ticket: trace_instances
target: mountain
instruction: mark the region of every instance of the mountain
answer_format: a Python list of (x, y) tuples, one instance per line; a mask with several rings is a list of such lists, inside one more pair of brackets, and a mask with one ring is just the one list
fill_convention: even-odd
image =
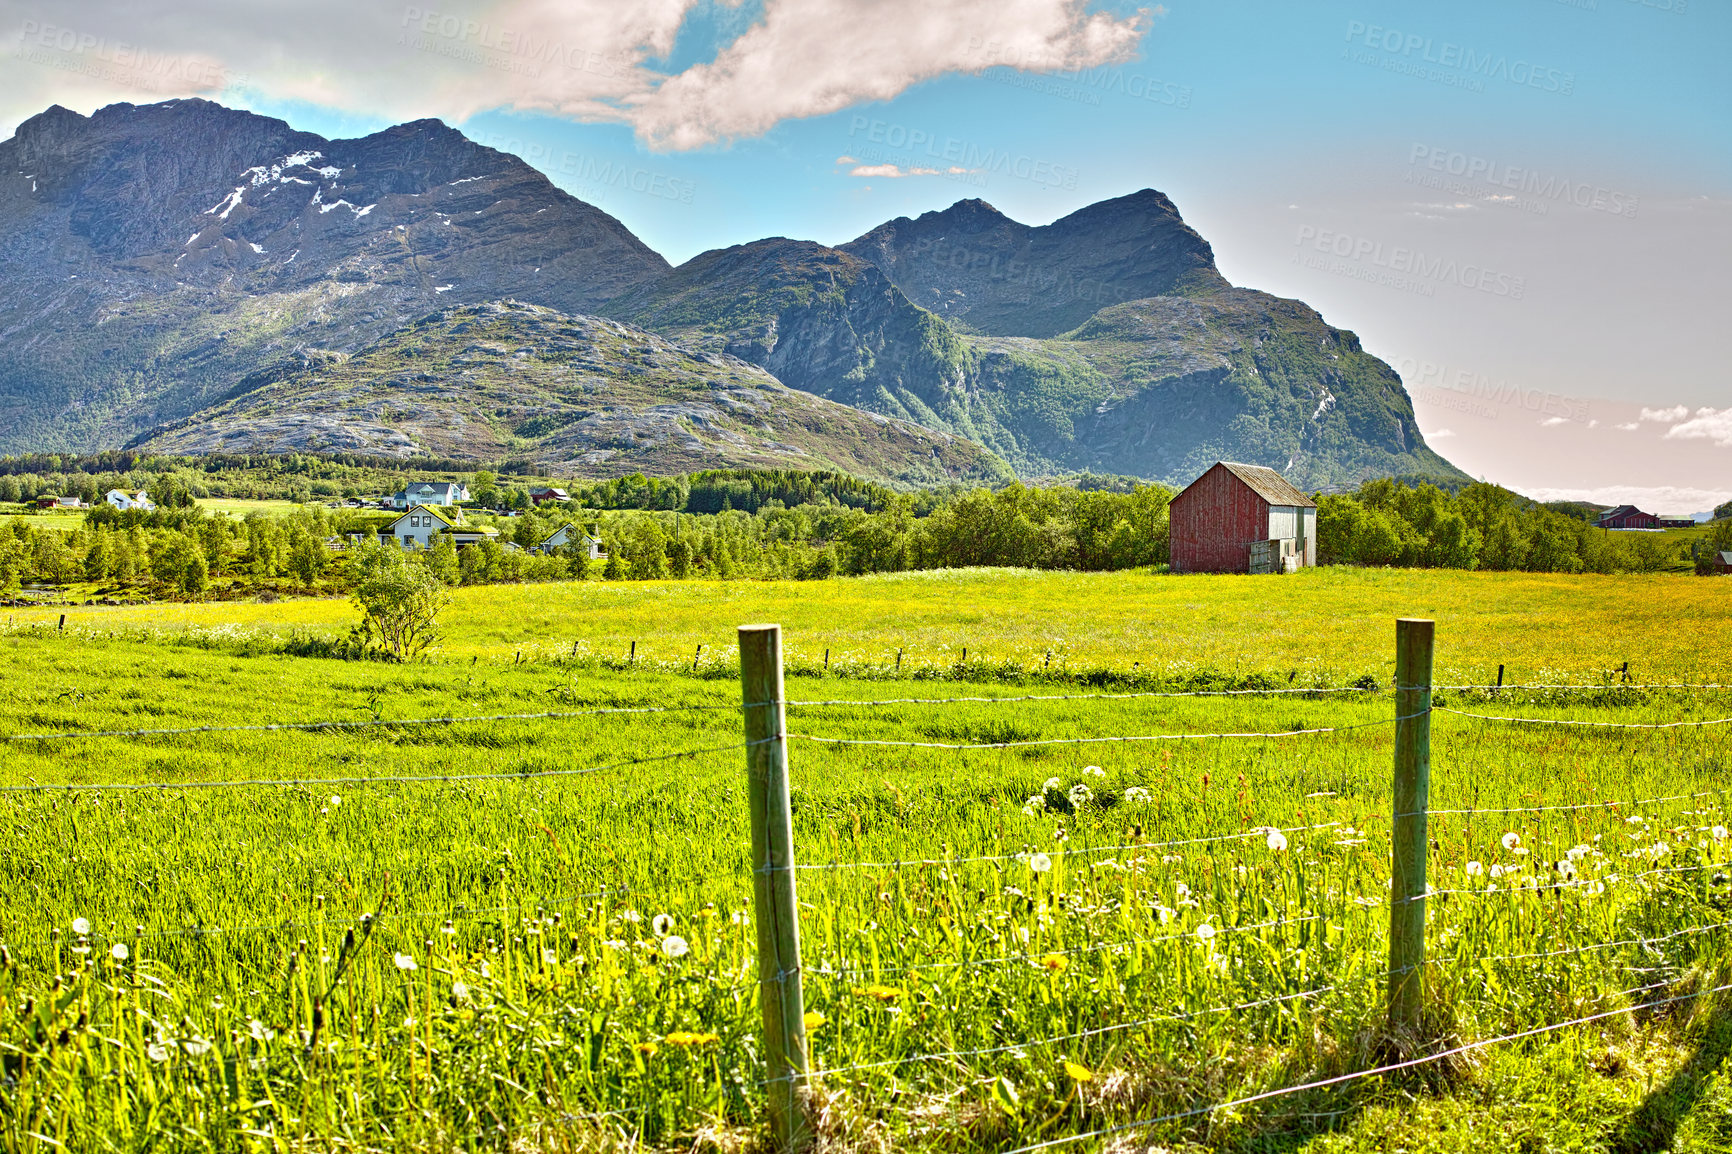
[(938, 314), (960, 331), (1010, 336), (1052, 337), (1076, 327), (1105, 305), (1169, 294), (1182, 285), (1224, 287), (1208, 243), (1182, 220), (1176, 207), (1161, 193), (1146, 188), (1134, 194), (1093, 204), (1044, 227), (1032, 227), (1015, 222), (979, 199), (960, 201), (944, 211), (890, 220), (841, 248), (874, 264), (914, 302)]
[(452, 308), (422, 319), (350, 355), (308, 352), (240, 380), (231, 396), (181, 421), (152, 431), (130, 446), (171, 453), (337, 451), (491, 461), (530, 457), (560, 475), (671, 474), (713, 467), (828, 469), (905, 484), (1006, 480), (1013, 476), (1002, 463), (967, 440), (864, 412), (789, 388), (765, 371), (734, 357), (683, 348), (650, 333), (613, 321), (506, 301)]
[(1215, 269), (1212, 251), (1159, 192), (1145, 191), (1091, 206), (1040, 229), (1018, 224), (977, 199), (914, 219), (898, 218), (839, 248), (777, 238), (705, 253), (617, 298), (608, 311), (679, 341), (749, 359), (796, 388), (977, 440), (1026, 476), (1092, 471), (1185, 483), (1222, 457), (1270, 465), (1306, 487), (1351, 487), (1372, 476), (1407, 475), (1468, 479), (1426, 446), (1397, 373), (1303, 303), (1231, 286)]
[[(771, 439), (851, 471), (889, 477), (984, 475), (1006, 463), (1024, 477), (1094, 470), (1183, 484), (1221, 456), (1274, 466), (1305, 487), (1349, 487), (1376, 475), (1466, 477), (1425, 445), (1398, 375), (1306, 305), (1231, 285), (1216, 270), (1211, 248), (1162, 193), (1148, 189), (1091, 205), (1043, 227), (1020, 224), (978, 199), (883, 224), (839, 247), (777, 237), (704, 253), (674, 269), (609, 215), (564, 193), (518, 158), (477, 145), (435, 120), (417, 121), (354, 140), (326, 140), (275, 120), (193, 99), (146, 106), (112, 105), (86, 117), (55, 107), (25, 122), (0, 153), (0, 451), (104, 448), (142, 437), (151, 445), (421, 445), (428, 451), (537, 453), (586, 471), (613, 472), (666, 459), (678, 443), (710, 465), (737, 463), (731, 452), (778, 452), (724, 421), (748, 446), (704, 434), (698, 417), (653, 417), (658, 405), (723, 404), (727, 374), (746, 373), (859, 410), (838, 443), (793, 440), (774, 419)], [(386, 370), (387, 352), (430, 340), (419, 318), (494, 301), (517, 301), (561, 313), (590, 362), (581, 400), (552, 369), (531, 381), (526, 361), (446, 348), (411, 374)], [(941, 466), (914, 463), (923, 451), (854, 437), (868, 427), (933, 430)], [(614, 420), (661, 429), (663, 450), (608, 441)], [(379, 389), (404, 389), (430, 416), (399, 420)], [(493, 404), (420, 386), (465, 387), (504, 388)], [(642, 373), (641, 347), (680, 371)], [(577, 413), (569, 437), (535, 423)], [(616, 341), (599, 318), (637, 327)], [(794, 412), (798, 398), (775, 392), (777, 409)]]
[(270, 119), (196, 99), (143, 106), (115, 104), (86, 117), (56, 106), (28, 120), (0, 148), (0, 437), (0, 452), (45, 447), (89, 448), (120, 443), (144, 425), (189, 414), (248, 374), (301, 348), (351, 351), (434, 309), (515, 295), (566, 311), (591, 311), (622, 290), (667, 271), (667, 263), (612, 217), (566, 194), (518, 158), (477, 145), (437, 121), (418, 121), (355, 140), (330, 141)]

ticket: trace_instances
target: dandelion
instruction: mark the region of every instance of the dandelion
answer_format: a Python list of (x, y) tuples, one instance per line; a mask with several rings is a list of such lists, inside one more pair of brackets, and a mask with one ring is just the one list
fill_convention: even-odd
[(663, 939), (661, 945), (662, 953), (670, 959), (676, 959), (685, 956), (689, 951), (689, 945), (683, 937), (676, 935), (670, 935)]
[(1087, 785), (1079, 783), (1071, 788), (1068, 792), (1068, 797), (1073, 807), (1080, 808), (1090, 803), (1094, 797), (1093, 791)]
[(743, 910), (736, 910), (731, 913), (730, 918), (731, 924), (742, 927), (750, 924), (750, 918)]
[(341, 797), (337, 795), (332, 795), (329, 799), (329, 807), (334, 808), (341, 806), (342, 801)]
[(181, 1048), (190, 1056), (198, 1057), (208, 1053), (212, 1047), (208, 1040), (195, 1036), (195, 1037), (181, 1040)]
[(1670, 845), (1664, 841), (1657, 841), (1653, 846), (1651, 850), (1652, 854), (1656, 859), (1670, 855), (1672, 852)]
[(457, 981), (452, 984), (451, 992), (454, 999), (458, 1001), (464, 1001), (468, 999), (470, 991), (467, 985), (461, 981)]
[(1205, 942), (1211, 941), (1218, 931), (1210, 924), (1205, 922), (1197, 926), (1195, 933), (1198, 939)]
[(159, 1042), (153, 1042), (146, 1046), (147, 1057), (151, 1060), (157, 1062), (167, 1061), (170, 1056), (170, 1048)]
[(814, 1010), (805, 1012), (803, 1019), (804, 1027), (809, 1031), (815, 1030), (825, 1024), (827, 1020), (823, 1013)]
[(126, 961), (129, 955), (129, 950), (125, 943), (117, 942), (112, 947), (110, 951), (111, 956), (115, 961), (120, 962)]
[(1574, 877), (1576, 873), (1576, 869), (1573, 859), (1566, 858), (1555, 863), (1555, 868), (1561, 878), (1568, 879)]
[(1176, 911), (1165, 906), (1156, 904), (1152, 909), (1161, 924), (1169, 924), (1176, 916)]
[(719, 1035), (712, 1033), (702, 1033), (686, 1031), (674, 1031), (664, 1036), (663, 1040), (666, 1044), (677, 1047), (686, 1048), (714, 1043), (719, 1040)]
[(659, 1048), (656, 1042), (648, 1040), (634, 1044), (633, 1049), (639, 1053), (647, 1057), (655, 1054)]
[(266, 1042), (275, 1036), (275, 1031), (266, 1026), (257, 1018), (248, 1020), (248, 1034), (255, 1042)]
[(1092, 765), (1085, 767), (1082, 771), (1084, 775), (1099, 778), (1103, 778), (1107, 775), (1102, 767)]
[(1268, 848), (1275, 852), (1285, 851), (1288, 847), (1288, 839), (1279, 829), (1270, 828), (1267, 835), (1266, 842)]
[(1065, 1071), (1072, 1080), (1078, 1083), (1086, 1083), (1093, 1079), (1093, 1072), (1087, 1067), (1073, 1061), (1065, 1060), (1064, 1065)]
[(1724, 841), (1729, 837), (1727, 827), (1720, 825), (1716, 825), (1711, 829), (1712, 836), (1715, 841)]
[(1044, 853), (1034, 853), (1029, 860), (1029, 866), (1034, 873), (1045, 873), (1050, 871), (1053, 865), (1051, 857)]
[(79, 917), (73, 920), (71, 924), (71, 928), (74, 933), (82, 936), (90, 934), (90, 924), (87, 918)]
[(1590, 846), (1583, 844), (1579, 844), (1567, 851), (1567, 856), (1572, 862), (1588, 856), (1593, 852)]
[(544, 948), (542, 952), (542, 959), (545, 965), (556, 965), (558, 960), (557, 953), (554, 949), (548, 948)]
[(1505, 851), (1514, 851), (1519, 845), (1521, 839), (1519, 833), (1513, 832), (1506, 832), (1501, 839), (1501, 843)]
[(1186, 883), (1180, 881), (1175, 883), (1175, 892), (1177, 900), (1181, 901), (1190, 896), (1191, 891)]
[(394, 960), (396, 967), (401, 971), (407, 972), (414, 971), (418, 968), (415, 960), (411, 955), (402, 953), (394, 953)]
[(665, 938), (672, 932), (674, 921), (671, 915), (664, 913), (655, 915), (652, 921), (652, 930), (656, 937)]
[(636, 911), (631, 909), (627, 909), (621, 913), (620, 917), (622, 921), (635, 924), (640, 923), (642, 919), (640, 914)]
[(1041, 958), (1038, 964), (1042, 967), (1055, 974), (1063, 971), (1068, 966), (1068, 959), (1062, 955), (1055, 953), (1049, 953)]
[(1468, 861), (1465, 866), (1465, 873), (1469, 876), (1481, 876), (1484, 872), (1484, 865), (1478, 861)]
[(855, 992), (879, 1002), (884, 1003), (893, 1002), (900, 997), (901, 991), (894, 987), (877, 984), (873, 984)]

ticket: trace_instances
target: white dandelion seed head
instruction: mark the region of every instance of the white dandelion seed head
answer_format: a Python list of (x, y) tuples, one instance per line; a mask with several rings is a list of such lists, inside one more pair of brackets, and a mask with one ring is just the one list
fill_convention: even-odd
[(467, 1000), (469, 996), (469, 989), (466, 984), (460, 981), (455, 981), (452, 986), (452, 995), (456, 1000), (461, 1001)]
[(542, 952), (542, 959), (544, 964), (551, 965), (557, 964), (558, 958), (557, 953), (554, 949), (548, 948), (544, 948)]
[(1576, 868), (1573, 859), (1566, 858), (1555, 863), (1555, 868), (1561, 877), (1568, 879), (1575, 876), (1576, 872)]
[(621, 913), (620, 917), (622, 921), (633, 923), (640, 923), (642, 919), (640, 914), (636, 910), (628, 909)]
[(1285, 851), (1289, 844), (1285, 835), (1278, 829), (1272, 828), (1267, 832), (1266, 844), (1269, 849), (1276, 852)]
[(1092, 765), (1084, 768), (1082, 772), (1086, 775), (1098, 778), (1105, 778), (1106, 772), (1102, 767)]
[(662, 940), (661, 947), (663, 954), (670, 959), (675, 959), (685, 956), (689, 951), (689, 945), (683, 937), (676, 935), (670, 935)]
[(161, 1042), (152, 1042), (146, 1046), (147, 1057), (154, 1062), (166, 1062), (170, 1056), (170, 1049)]
[(181, 1047), (188, 1055), (196, 1057), (208, 1053), (212, 1047), (208, 1040), (196, 1036), (181, 1040)]
[(1508, 870), (1504, 865), (1494, 863), (1491, 868), (1490, 873), (1491, 878), (1495, 879), (1504, 875)]
[(1506, 851), (1513, 851), (1519, 846), (1521, 839), (1519, 833), (1511, 831), (1504, 834), (1501, 839), (1501, 844)]
[(329, 799), (329, 806), (334, 808), (339, 807), (342, 803), (341, 797), (337, 795), (332, 795)]
[(1034, 873), (1045, 873), (1051, 871), (1053, 863), (1051, 857), (1044, 853), (1033, 853), (1029, 859), (1029, 866)]
[(129, 950), (126, 944), (122, 942), (116, 942), (111, 948), (110, 953), (112, 958), (116, 961), (124, 962), (129, 958)]
[(74, 918), (71, 924), (71, 928), (73, 933), (83, 936), (90, 933), (90, 924), (87, 918), (82, 917)]
[(1484, 872), (1484, 866), (1479, 861), (1468, 861), (1465, 866), (1465, 873), (1469, 876), (1481, 876)]
[(652, 932), (659, 938), (665, 938), (671, 933), (674, 926), (674, 920), (670, 914), (661, 913), (654, 916), (652, 920)]
[(394, 953), (394, 962), (397, 968), (401, 971), (414, 971), (418, 968), (416, 961), (411, 955), (403, 953)]
[(1191, 891), (1189, 886), (1181, 881), (1175, 882), (1175, 893), (1177, 898), (1182, 900), (1190, 895)]
[(1217, 931), (1210, 923), (1205, 922), (1197, 926), (1195, 933), (1198, 939), (1204, 941), (1209, 941), (1215, 936)]
[(1717, 841), (1725, 841), (1729, 835), (1727, 827), (1720, 825), (1715, 825), (1712, 829), (1712, 837)]
[(1583, 844), (1578, 844), (1567, 851), (1567, 856), (1569, 860), (1574, 861), (1588, 856), (1593, 852), (1590, 846)]

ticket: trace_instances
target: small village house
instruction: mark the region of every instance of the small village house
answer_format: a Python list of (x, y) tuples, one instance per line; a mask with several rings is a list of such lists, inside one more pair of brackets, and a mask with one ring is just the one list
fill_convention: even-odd
[(406, 486), (404, 490), (397, 492), (390, 497), (390, 503), (394, 508), (405, 509), (418, 505), (447, 507), (471, 500), (470, 494), (466, 486), (460, 482), (417, 482)]
[(1732, 551), (1720, 550), (1715, 552), (1708, 558), (1708, 571), (1714, 575), (1732, 575)]
[(435, 537), (441, 534), (449, 534), (455, 545), (462, 548), (484, 539), (497, 537), (498, 531), (491, 526), (465, 524), (460, 510), (453, 508), (437, 508), (417, 504), (395, 520), (380, 535), (392, 539), (401, 547), (425, 549), (431, 547)]
[(120, 511), (136, 509), (146, 512), (154, 511), (155, 505), (145, 491), (129, 492), (118, 489), (112, 489), (105, 496), (106, 503)]
[(571, 524), (567, 523), (551, 534), (534, 548), (537, 552), (548, 553), (558, 549), (574, 546), (583, 547), (590, 561), (604, 560), (607, 556), (602, 550), (600, 541), (590, 533), (579, 531)]
[(555, 487), (545, 487), (530, 489), (529, 496), (531, 501), (538, 505), (549, 501), (562, 503), (569, 502), (570, 498), (566, 490)]
[(1278, 573), (1316, 565), (1316, 504), (1272, 468), (1229, 462), (1217, 462), (1173, 499), (1170, 508), (1170, 561), (1173, 572)]
[(36, 504), (39, 509), (53, 509), (72, 510), (85, 509), (89, 507), (79, 498), (75, 496), (58, 496), (45, 494), (37, 498)]

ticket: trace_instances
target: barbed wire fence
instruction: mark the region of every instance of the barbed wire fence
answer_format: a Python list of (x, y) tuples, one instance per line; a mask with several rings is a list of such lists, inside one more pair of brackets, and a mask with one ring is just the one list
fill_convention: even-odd
[[(1622, 811), (1725, 795), (1709, 789), (1614, 801), (1435, 809), (1429, 808), (1429, 736), (1432, 716), (1447, 713), (1480, 725), (1578, 726), (1602, 730), (1671, 731), (1732, 725), (1732, 717), (1656, 722), (1606, 722), (1474, 712), (1434, 703), (1434, 692), (1559, 693), (1613, 689), (1718, 692), (1732, 687), (1716, 683), (1502, 684), (1445, 686), (1431, 684), (1430, 622), (1402, 622), (1392, 717), (1348, 725), (955, 742), (853, 737), (789, 731), (786, 710), (881, 710), (893, 707), (1178, 699), (1379, 694), (1365, 686), (789, 700), (785, 697), (779, 626), (740, 628), (742, 705), (696, 704), (428, 717), (48, 732), (9, 735), (4, 741), (50, 746), (94, 738), (147, 738), (230, 733), (321, 732), (743, 710), (745, 739), (569, 769), (526, 769), (516, 772), (4, 785), (0, 792), (162, 791), (523, 781), (584, 776), (707, 755), (744, 752), (747, 756), (759, 991), (771, 1129), (780, 1148), (801, 1150), (812, 1135), (811, 1082), (890, 1068), (1057, 1047), (1168, 1023), (1316, 1001), (1370, 984), (1385, 984), (1389, 1030), (1423, 1038), (1426, 901), (1488, 897), (1498, 889), (1429, 886), (1425, 853), (1430, 819)], [(851, 870), (943, 869), (1032, 858), (1023, 853), (801, 863), (793, 854), (789, 751), (796, 742), (837, 749), (880, 747), (960, 752), (1103, 744), (1252, 740), (1269, 742), (1393, 725), (1396, 766), (1392, 809), (1389, 960), (1386, 969), (1270, 996), (976, 1047), (946, 1048), (813, 1070), (806, 1035), (803, 982), (808, 975), (840, 981), (975, 967), (1037, 965), (1044, 959), (1168, 944), (1198, 932), (1112, 938), (1035, 953), (1016, 950), (951, 961), (884, 966), (874, 961), (831, 959), (809, 969), (802, 964), (797, 876)], [(1108, 1138), (1441, 1062), (1464, 1053), (1718, 994), (1732, 987), (1724, 984), (1614, 1007), (1562, 1021), (1432, 1050), (1412, 1058), (1021, 1146), (1013, 1154)], [(1234, 844), (1338, 828), (1338, 822), (1260, 828), (1182, 839), (1064, 848), (1067, 860)], [(1633, 947), (1642, 952), (1666, 942), (1715, 933), (1723, 924), (1709, 921), (1649, 937), (1630, 937), (1477, 958), (1480, 963), (1528, 963)], [(354, 922), (353, 917), (227, 927), (211, 926), (137, 933), (114, 940), (278, 933)], [(1319, 921), (1319, 914), (1303, 914), (1211, 928), (1211, 935), (1258, 934)], [(521, 906), (397, 911), (394, 916), (422, 920), (521, 913)], [(1633, 880), (1721, 868), (1704, 863), (1637, 871)], [(1602, 1002), (1666, 991), (1663, 982), (1603, 994)], [(1562, 877), (1544, 887), (1559, 893), (1597, 884), (1596, 879)], [(579, 902), (633, 891), (612, 887), (573, 896)]]

